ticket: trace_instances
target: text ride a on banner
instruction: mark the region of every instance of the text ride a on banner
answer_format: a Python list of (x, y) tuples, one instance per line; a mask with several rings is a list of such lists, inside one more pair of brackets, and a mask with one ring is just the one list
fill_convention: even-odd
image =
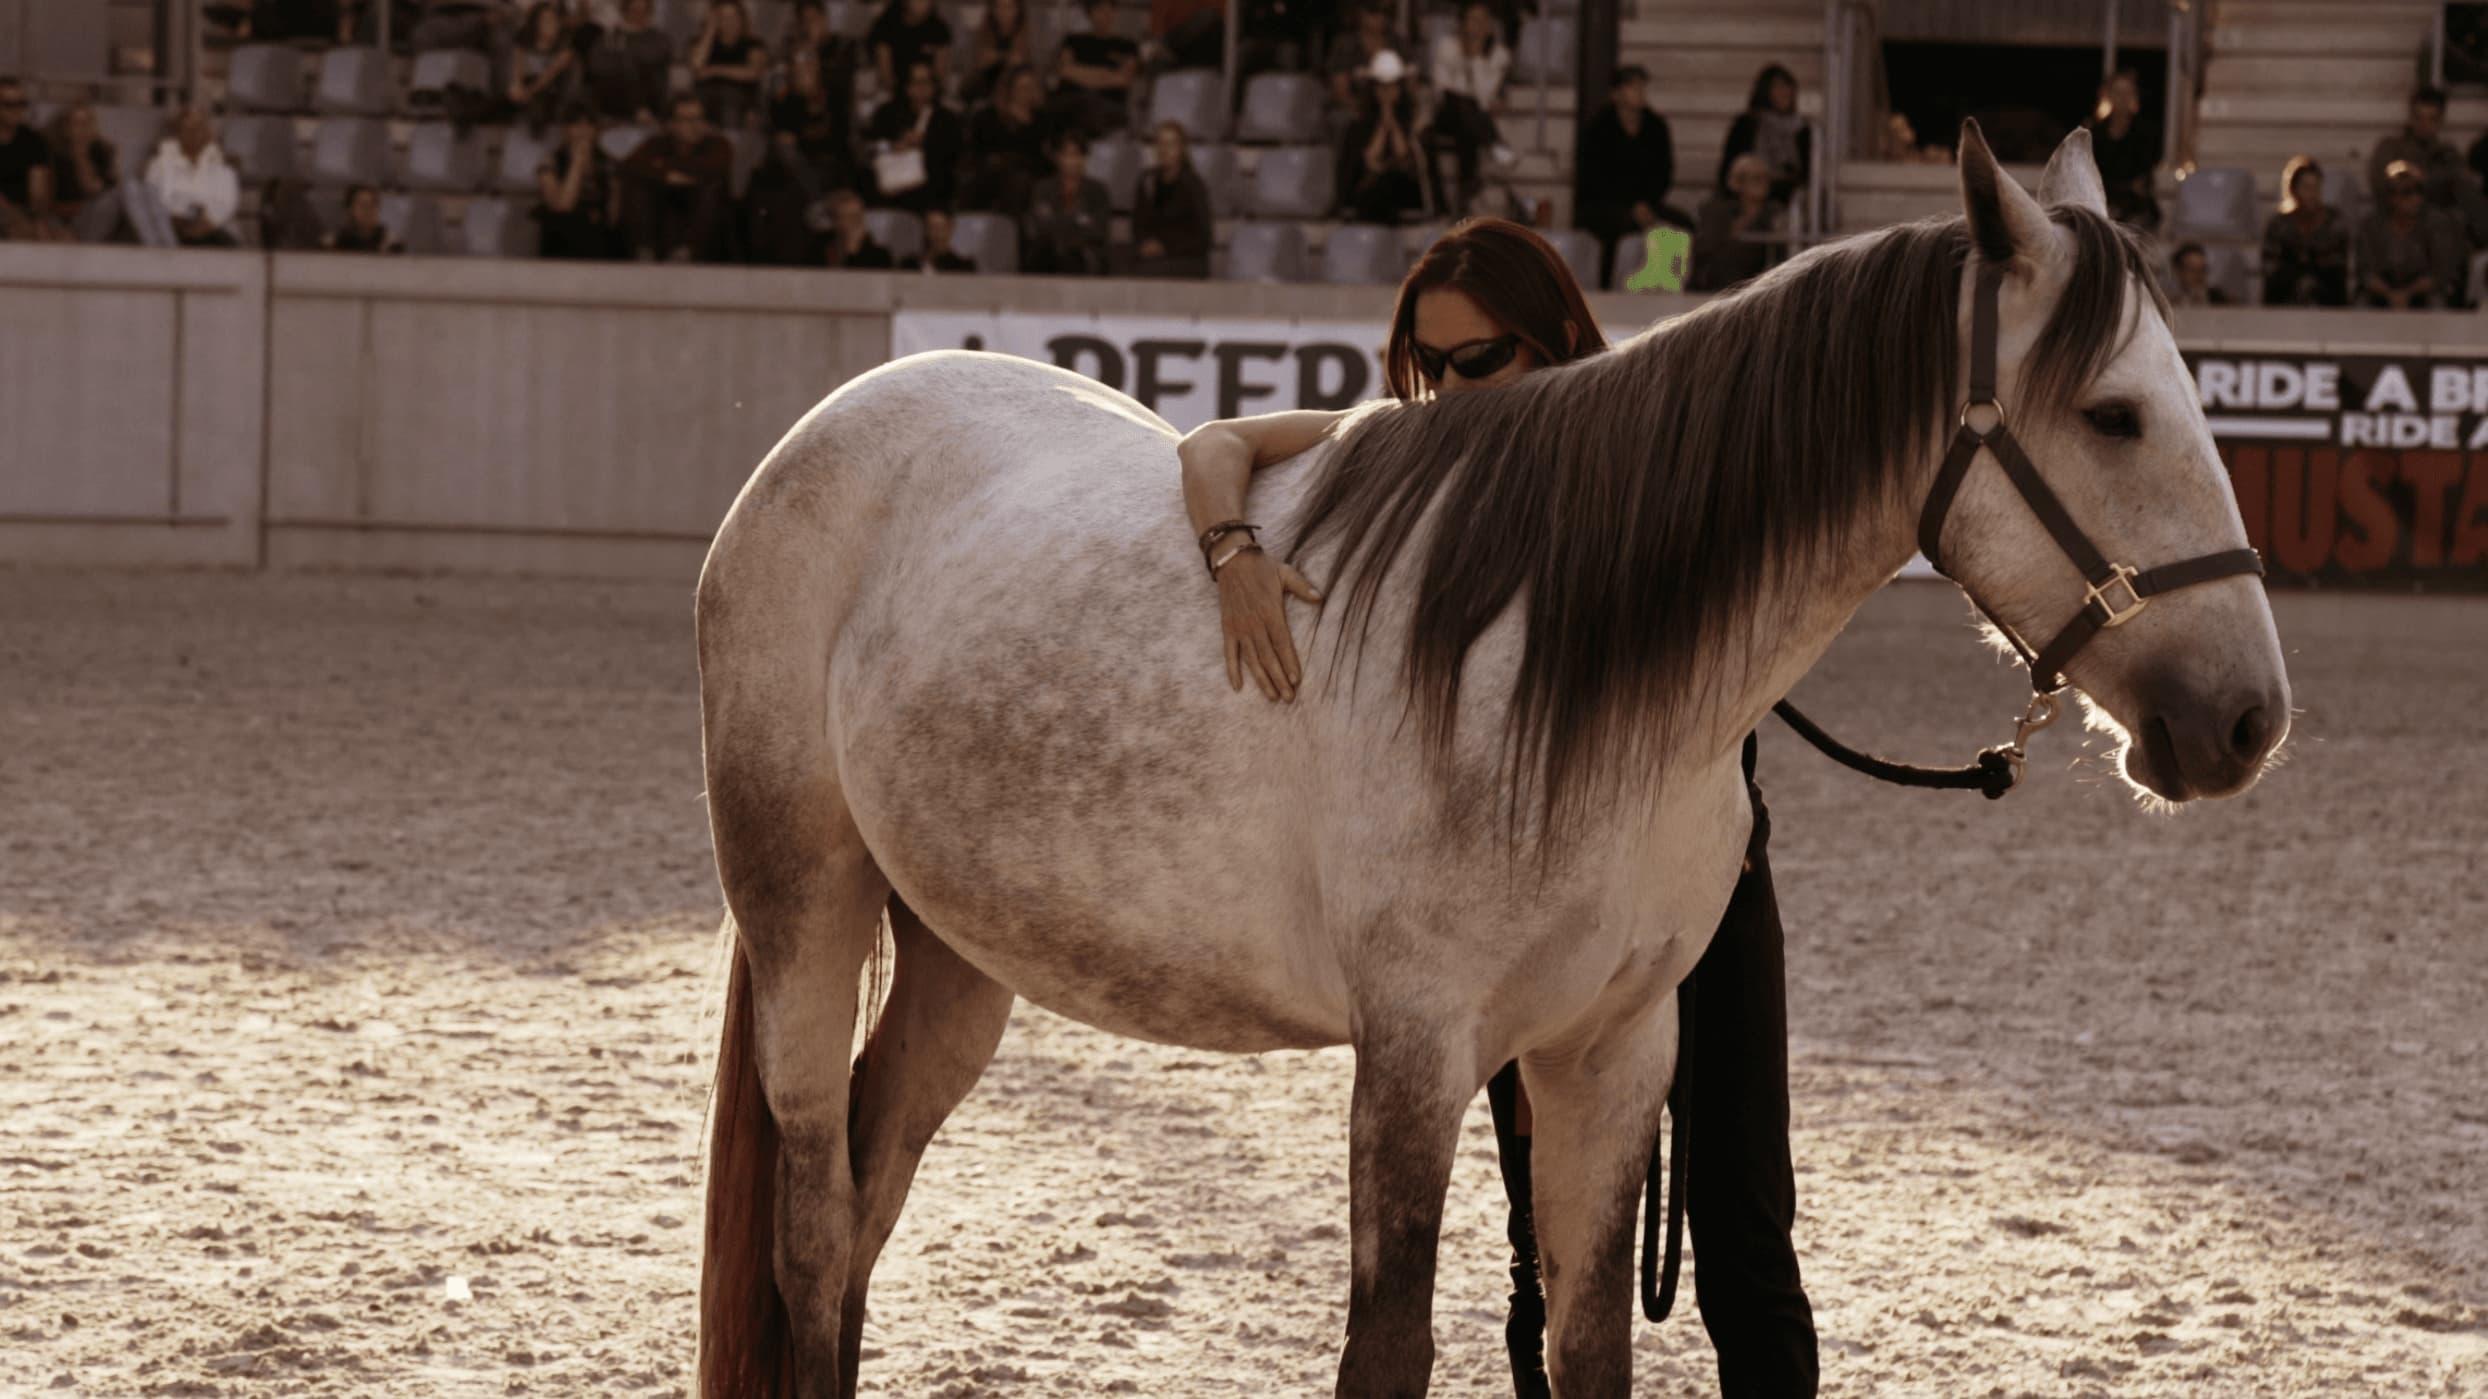
[(2250, 543), (2263, 552), (2274, 583), (2488, 591), (2488, 358), (2191, 352), (2186, 354), (2211, 431), (2234, 485)]

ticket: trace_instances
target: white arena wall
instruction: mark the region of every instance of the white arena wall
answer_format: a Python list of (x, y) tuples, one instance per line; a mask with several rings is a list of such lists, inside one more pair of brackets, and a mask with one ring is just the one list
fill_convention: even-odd
[[(0, 244), (0, 562), (106, 566), (367, 567), (690, 577), (734, 493), (776, 438), (827, 391), (890, 357), (897, 312), (1055, 313), (1073, 327), (1096, 315), (1189, 318), (1223, 327), (1265, 322), (1280, 341), (1291, 321), (1371, 325), (1378, 341), (1391, 289), (920, 275), (189, 251)], [(2488, 354), (2488, 317), (2214, 309), (2181, 312), (2179, 338), (2189, 349), (2311, 354)], [(1601, 323), (1618, 336), (1698, 303), (1694, 297), (1610, 295), (1593, 299)]]

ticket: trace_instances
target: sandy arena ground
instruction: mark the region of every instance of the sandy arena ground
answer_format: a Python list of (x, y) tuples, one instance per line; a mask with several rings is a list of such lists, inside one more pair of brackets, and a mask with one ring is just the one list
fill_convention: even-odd
[[(691, 1349), (705, 1067), (714, 1050), (716, 894), (702, 813), (688, 594), (680, 588), (402, 578), (0, 575), (0, 1394), (332, 1395), (683, 1394)], [(2030, 787), (2003, 804), (1871, 787), (1770, 731), (1764, 760), (1789, 937), (1800, 1236), (1831, 1395), (2488, 1396), (2488, 600), (2281, 596), (2278, 609), (2301, 708), (2288, 764), (2242, 801), (2148, 816), (2064, 728), (2044, 736)], [(1232, 1059), (1115, 1040), (1023, 1006), (986, 1081), (935, 1143), (874, 1288), (865, 1389), (881, 1395), (1328, 1394), (1346, 1297), (1345, 1050)], [(1802, 694), (1844, 736), (1933, 761), (1997, 739), (2018, 704), (2018, 675), (1987, 660), (1949, 588), (1906, 584), (1875, 602)], [(1481, 1096), (1450, 1193), (1437, 1312), (1439, 1394), (1502, 1394), (1500, 1199)], [(1688, 1308), (1638, 1336), (1639, 1393), (1709, 1390), (1709, 1348)]]

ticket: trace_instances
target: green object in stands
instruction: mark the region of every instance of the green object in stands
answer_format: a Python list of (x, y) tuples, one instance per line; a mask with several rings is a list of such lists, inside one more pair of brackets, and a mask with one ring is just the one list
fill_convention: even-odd
[(1645, 265), (1626, 282), (1626, 289), (1633, 291), (1682, 291), (1691, 236), (1682, 229), (1660, 225), (1646, 231)]

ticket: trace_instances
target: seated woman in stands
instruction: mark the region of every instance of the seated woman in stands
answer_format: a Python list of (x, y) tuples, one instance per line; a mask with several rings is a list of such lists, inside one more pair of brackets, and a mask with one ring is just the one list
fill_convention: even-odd
[(1729, 173), (1730, 194), (1709, 199), (1698, 216), (1686, 286), (1691, 291), (1726, 291), (1760, 274), (1781, 259), (1784, 248), (1777, 236), (1783, 230), (1783, 208), (1772, 196), (1773, 183), (1771, 169), (1760, 155), (1749, 152), (1735, 159)]
[(1496, 121), (1512, 53), (1498, 36), (1499, 25), (1487, 0), (1471, 0), (1462, 8), (1458, 32), (1437, 37), (1430, 58), (1430, 75), (1438, 103), (1424, 139), (1428, 151), (1450, 153), (1457, 165), (1459, 185), (1456, 195), (1445, 188), (1437, 162), (1429, 157), (1427, 169), (1438, 211), (1466, 210), (1478, 193), (1480, 152), (1490, 151), (1498, 165), (1509, 166), (1516, 156), (1502, 143)]
[(1407, 68), (1396, 54), (1385, 50), (1369, 66), (1361, 113), (1342, 141), (1338, 159), (1337, 200), (1345, 216), (1359, 222), (1397, 223), (1404, 214), (1421, 208), (1423, 196), (1419, 180), (1420, 162), (1414, 129), (1415, 104), (1409, 89)]
[(2265, 274), (2264, 305), (2347, 306), (2351, 231), (2341, 211), (2325, 201), (2323, 169), (2312, 159), (2301, 155), (2292, 160), (2284, 172), (2285, 195), (2279, 211), (2268, 221), (2263, 234), (2261, 263)]

